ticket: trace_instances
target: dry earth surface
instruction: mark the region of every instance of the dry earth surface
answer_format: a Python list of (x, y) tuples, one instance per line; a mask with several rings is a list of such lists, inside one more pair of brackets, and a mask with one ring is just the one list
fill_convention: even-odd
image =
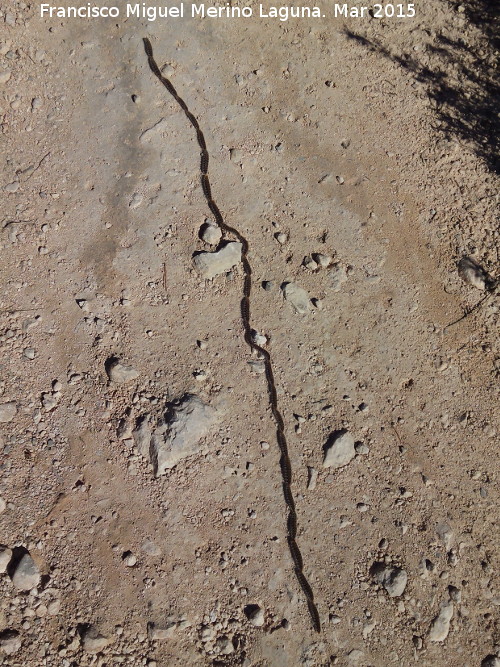
[[(493, 152), (496, 110), (486, 112), (494, 87), (495, 45), (487, 28), (476, 19), (480, 3), (419, 2), (414, 20), (206, 20), (186, 18), (181, 21), (40, 19), (38, 3), (5, 0), (0, 16), (1, 231), (0, 426), (1, 440), (0, 665), (20, 666), (328, 665), (357, 666), (419, 665), (496, 667), (500, 664), (498, 542), (498, 374), (498, 183)], [(193, 253), (214, 251), (232, 239), (203, 224), (211, 218), (199, 184), (199, 148), (186, 118), (149, 70), (141, 41), (150, 36), (158, 62), (200, 121), (210, 150), (212, 189), (226, 220), (248, 238), (253, 275), (252, 322), (271, 354), (288, 437), (304, 569), (314, 591), (322, 623), (322, 634), (314, 633), (288, 550), (279, 456), (262, 367), (243, 339), (239, 308), (243, 274), (239, 257), (216, 266), (209, 280), (193, 264)], [(467, 256), (478, 265), (456, 264)]]

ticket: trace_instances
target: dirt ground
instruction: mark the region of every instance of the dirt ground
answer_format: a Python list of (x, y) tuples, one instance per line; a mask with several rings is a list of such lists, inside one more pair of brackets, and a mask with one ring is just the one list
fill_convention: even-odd
[[(498, 96), (494, 27), (480, 2), (418, 1), (415, 19), (333, 18), (331, 2), (321, 4), (325, 19), (120, 19), (40, 18), (39, 4), (8, 0), (0, 11), (1, 242), (0, 511), (0, 665), (55, 666), (300, 665), (500, 666), (498, 540), (498, 290)], [(320, 615), (322, 632), (314, 633), (289, 552), (278, 447), (262, 368), (243, 338), (240, 310), (243, 274), (241, 262), (208, 280), (194, 268), (193, 253), (217, 251), (199, 236), (209, 212), (199, 183), (199, 147), (185, 116), (149, 69), (141, 38), (150, 37), (158, 63), (199, 120), (208, 144), (213, 195), (228, 222), (248, 239), (252, 273), (252, 323), (270, 352), (289, 445), (301, 552)], [(178, 425), (177, 445), (195, 439), (174, 465), (158, 475), (137, 427), (168, 428), (182, 399), (195, 395), (218, 416), (202, 434), (191, 421)], [(350, 450), (340, 465), (330, 465), (326, 456), (341, 429), (351, 436)], [(302, 314), (283, 296), (286, 282), (303, 288), (311, 300)], [(456, 267), (465, 256), (478, 264), (466, 273)]]

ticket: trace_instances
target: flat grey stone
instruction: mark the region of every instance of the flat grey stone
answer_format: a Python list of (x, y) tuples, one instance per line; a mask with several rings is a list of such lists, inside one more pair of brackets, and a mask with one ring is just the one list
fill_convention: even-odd
[(150, 450), (153, 465), (157, 476), (163, 474), (168, 470), (174, 467), (179, 461), (200, 451), (202, 447), (202, 439), (206, 436), (210, 429), (218, 421), (218, 411), (213, 407), (203, 402), (199, 397), (192, 395), (186, 395), (177, 405), (173, 406), (167, 422), (162, 424), (153, 431)]
[(132, 433), (135, 444), (140, 454), (144, 457), (148, 459), (150, 458), (150, 450), (152, 431), (147, 419), (148, 418), (142, 418)]
[(282, 285), (282, 290), (285, 300), (289, 302), (297, 313), (301, 314), (305, 314), (309, 312), (311, 308), (311, 303), (310, 298), (306, 290), (291, 282)]
[(323, 468), (339, 468), (345, 466), (354, 458), (355, 454), (354, 438), (348, 431), (342, 431), (332, 434), (326, 446), (323, 463)]
[(403, 594), (407, 584), (408, 578), (406, 571), (400, 568), (387, 565), (383, 563), (375, 563), (371, 569), (371, 573), (375, 581), (384, 587), (390, 597), (399, 597)]
[(20, 590), (27, 591), (37, 587), (40, 581), (40, 573), (38, 568), (29, 553), (25, 553), (18, 563), (12, 575), (12, 582), (15, 587)]
[(217, 246), (221, 239), (222, 235), (222, 231), (218, 225), (208, 222), (206, 222), (202, 227), (200, 232), (200, 236), (202, 240), (206, 243), (210, 245)]
[(339, 264), (334, 264), (329, 271), (329, 275), (331, 287), (334, 292), (339, 292), (343, 284), (347, 281), (347, 273), (345, 268)]
[(122, 364), (119, 360), (114, 360), (107, 368), (107, 373), (109, 378), (111, 382), (118, 384), (122, 384), (136, 379), (139, 375), (138, 371), (131, 366), (126, 365)]
[(21, 647), (21, 640), (18, 631), (8, 629), (0, 633), (0, 650), (8, 655), (12, 655), (18, 651)]
[(241, 262), (242, 244), (238, 242), (230, 242), (216, 252), (201, 252), (193, 257), (193, 262), (196, 269), (204, 279), (210, 279), (228, 271), (240, 262)]
[(6, 403), (0, 404), (0, 422), (5, 423), (10, 422), (14, 418), (17, 413), (17, 407), (15, 402), (11, 401)]
[(110, 639), (104, 636), (99, 632), (95, 626), (90, 626), (85, 632), (82, 638), (82, 642), (83, 648), (86, 652), (95, 654), (100, 652), (104, 650), (110, 643)]
[(431, 624), (428, 637), (431, 642), (441, 642), (445, 640), (449, 633), (451, 619), (453, 615), (454, 609), (453, 602), (447, 601), (441, 605), (441, 609), (439, 615), (435, 617)]
[(155, 641), (160, 640), (165, 640), (173, 638), (175, 634), (178, 624), (175, 622), (167, 622), (161, 626), (154, 623), (148, 623), (148, 635), (149, 639)]

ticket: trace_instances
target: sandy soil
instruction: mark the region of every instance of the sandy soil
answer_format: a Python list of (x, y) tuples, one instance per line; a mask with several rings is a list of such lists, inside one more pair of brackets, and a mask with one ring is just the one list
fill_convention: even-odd
[[(500, 665), (498, 549), (498, 303), (495, 280), (498, 270), (498, 191), (491, 105), (495, 56), (491, 30), (478, 20), (481, 3), (419, 2), (416, 20), (202, 20), (186, 17), (181, 21), (40, 19), (38, 7), (14, 0), (0, 14), (1, 238), (1, 437), (0, 664), (16, 666), (335, 665), (421, 665), (494, 667)], [(200, 238), (200, 229), (210, 215), (199, 185), (199, 150), (186, 118), (149, 70), (141, 41), (149, 35), (158, 61), (201, 123), (210, 150), (212, 190), (226, 220), (248, 238), (253, 275), (252, 324), (268, 341), (289, 442), (304, 569), (314, 591), (322, 623), (322, 634), (314, 633), (288, 551), (278, 448), (263, 375), (243, 339), (239, 308), (243, 274), (240, 264), (207, 281), (193, 268), (193, 253), (216, 250)], [(143, 422), (154, 432), (169, 407), (190, 393), (217, 411), (217, 419), (195, 443), (195, 451), (159, 476), (134, 428)], [(341, 467), (323, 465), (332, 435), (344, 428), (356, 446)], [(312, 301), (303, 315), (282, 296), (287, 281), (304, 288)], [(457, 262), (471, 256), (487, 273), (475, 272), (478, 287), (460, 277)], [(110, 379), (113, 358), (130, 369)]]

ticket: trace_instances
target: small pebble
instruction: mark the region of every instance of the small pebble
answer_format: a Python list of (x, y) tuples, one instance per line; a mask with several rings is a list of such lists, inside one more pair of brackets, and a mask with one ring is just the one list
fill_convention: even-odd
[(128, 567), (132, 567), (136, 565), (137, 563), (137, 559), (135, 555), (131, 552), (129, 551), (124, 553), (122, 559), (124, 564)]
[(222, 238), (222, 232), (219, 226), (207, 221), (201, 228), (200, 233), (200, 238), (206, 243), (213, 246), (217, 246)]
[(408, 577), (406, 571), (400, 568), (386, 565), (385, 563), (380, 562), (375, 564), (370, 568), (370, 573), (376, 582), (384, 587), (390, 597), (399, 597), (403, 594), (407, 584)]
[(327, 268), (332, 263), (333, 259), (330, 255), (319, 254), (315, 254), (317, 255), (314, 255), (314, 259), (318, 265), (322, 268)]
[(286, 233), (280, 232), (275, 234), (275, 237), (279, 244), (281, 245), (285, 244), (288, 240), (288, 237)]
[(36, 354), (36, 352), (34, 348), (25, 348), (23, 351), (24, 357), (30, 360), (32, 360), (35, 358)]
[(312, 257), (308, 256), (306, 256), (303, 261), (303, 266), (308, 269), (312, 271), (316, 270), (318, 268), (318, 264)]
[(238, 149), (234, 148), (230, 149), (230, 160), (233, 162), (238, 164), (241, 163), (242, 157), (242, 151)]

